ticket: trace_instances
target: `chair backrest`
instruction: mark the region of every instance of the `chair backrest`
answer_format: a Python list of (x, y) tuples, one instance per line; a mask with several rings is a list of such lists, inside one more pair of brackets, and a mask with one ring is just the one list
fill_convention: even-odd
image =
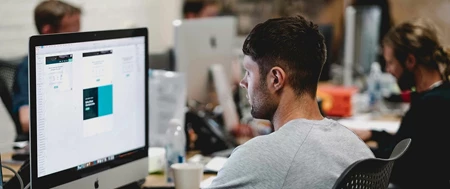
[(352, 189), (356, 188), (369, 189), (387, 189), (389, 185), (389, 181), (392, 169), (394, 165), (395, 160), (401, 157), (406, 151), (409, 147), (411, 141), (410, 137), (406, 139), (404, 139), (397, 144), (391, 154), (390, 158), (386, 159), (378, 158), (371, 158), (360, 160), (354, 163), (347, 167), (334, 184), (333, 189)]
[(406, 138), (401, 141), (396, 145), (391, 154), (389, 159), (397, 159), (403, 155), (409, 147), (409, 146), (411, 142), (411, 138)]
[(3, 61), (5, 60), (0, 60), (0, 96), (5, 106), (8, 110), (11, 116), (12, 114), (12, 103), (13, 85), (17, 68), (18, 64), (14, 64), (13, 62)]

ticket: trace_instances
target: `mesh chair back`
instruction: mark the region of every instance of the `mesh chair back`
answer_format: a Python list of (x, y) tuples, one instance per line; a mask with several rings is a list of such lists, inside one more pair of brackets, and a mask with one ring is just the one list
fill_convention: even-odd
[(394, 165), (396, 159), (400, 158), (409, 147), (411, 141), (410, 137), (399, 142), (396, 146), (391, 154), (390, 158), (386, 159), (376, 158), (371, 158), (360, 160), (352, 164), (348, 167), (344, 171), (340, 176), (333, 187), (333, 189), (387, 189), (389, 185), (389, 181), (392, 169)]
[(18, 114), (13, 112), (13, 105), (12, 101), (13, 95), (13, 87), (16, 75), (16, 72), (19, 65), (23, 58), (10, 61), (0, 60), (0, 97), (2, 101), (14, 123), (17, 135), (15, 141), (23, 141), (28, 140), (28, 134), (23, 133), (22, 128), (19, 122)]
[(18, 64), (17, 62), (11, 61), (11, 62), (0, 60), (0, 96), (3, 102), (11, 116), (12, 116), (12, 103), (13, 85)]

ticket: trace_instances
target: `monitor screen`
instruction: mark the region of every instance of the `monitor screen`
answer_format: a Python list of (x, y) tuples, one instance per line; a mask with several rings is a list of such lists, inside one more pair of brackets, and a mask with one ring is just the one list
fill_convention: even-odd
[(31, 68), (35, 81), (29, 83), (35, 85), (30, 99), (35, 98), (35, 123), (35, 138), (31, 141), (36, 143), (36, 152), (37, 178), (47, 177), (57, 173), (66, 171), (79, 172), (131, 155), (137, 150), (146, 147), (146, 60), (146, 36), (135, 36), (124, 38), (97, 40), (57, 44), (44, 45), (32, 47), (35, 51), (35, 68)]

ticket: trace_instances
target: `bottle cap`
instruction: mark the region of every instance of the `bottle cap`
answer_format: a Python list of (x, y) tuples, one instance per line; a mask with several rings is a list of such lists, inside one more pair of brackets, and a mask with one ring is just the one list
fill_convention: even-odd
[(373, 62), (371, 65), (371, 70), (376, 71), (381, 71), (381, 67), (379, 63), (377, 62)]
[(182, 123), (179, 119), (173, 118), (169, 121), (170, 126), (171, 125), (176, 126), (180, 125), (181, 127)]

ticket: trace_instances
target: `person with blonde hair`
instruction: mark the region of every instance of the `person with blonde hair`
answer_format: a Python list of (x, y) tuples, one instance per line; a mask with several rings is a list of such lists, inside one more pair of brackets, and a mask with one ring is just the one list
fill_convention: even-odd
[(429, 19), (419, 18), (412, 21), (402, 23), (389, 31), (383, 39), (383, 54), (386, 61), (386, 71), (396, 77), (399, 87), (403, 90), (412, 90), (410, 108), (403, 117), (398, 131), (393, 135), (384, 131), (364, 130), (353, 130), (365, 141), (372, 140), (378, 142), (378, 147), (373, 149), (375, 156), (384, 158), (388, 157), (397, 143), (405, 138), (412, 138), (410, 149), (395, 163), (391, 176), (391, 183), (401, 188), (450, 188), (450, 156), (446, 150), (450, 144), (448, 137), (450, 130), (450, 123), (447, 118), (450, 114), (446, 110), (450, 105), (450, 86), (449, 82), (450, 68), (450, 51), (440, 43), (436, 26)]

